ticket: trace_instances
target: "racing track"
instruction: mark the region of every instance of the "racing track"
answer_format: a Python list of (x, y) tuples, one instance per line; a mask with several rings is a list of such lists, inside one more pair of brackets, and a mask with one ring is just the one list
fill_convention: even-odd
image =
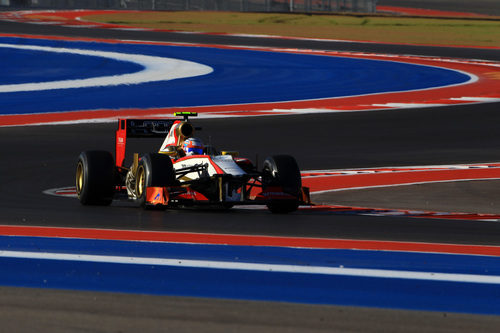
[[(218, 233), (389, 240), (470, 244), (499, 245), (500, 226), (498, 222), (450, 221), (420, 219), (296, 213), (288, 216), (273, 216), (264, 211), (235, 210), (231, 212), (195, 211), (147, 212), (127, 207), (96, 208), (83, 207), (75, 200), (44, 195), (42, 190), (72, 184), (74, 164), (78, 152), (94, 147), (113, 151), (113, 124), (46, 126), (2, 128), (0, 132), (2, 162), (0, 169), (1, 224), (144, 230), (179, 231)], [(228, 149), (238, 149), (244, 157), (259, 154), (260, 159), (270, 154), (287, 153), (295, 155), (302, 169), (346, 168), (356, 167), (441, 164), (498, 161), (500, 154), (500, 137), (498, 130), (500, 103), (434, 108), (339, 114), (257, 118), (251, 119), (199, 120), (200, 124)], [(195, 311), (194, 320), (206, 321), (207, 316), (213, 316), (213, 329), (224, 327), (228, 309), (233, 309), (230, 322), (235, 327), (251, 330), (256, 328), (272, 330), (273, 326), (322, 329), (345, 328), (341, 322), (346, 321), (359, 330), (373, 329), (374, 318), (380, 320), (378, 328), (420, 329), (423, 321), (433, 328), (449, 325), (467, 330), (473, 327), (483, 329), (500, 324), (496, 317), (478, 317), (471, 315), (453, 315), (448, 318), (431, 313), (315, 306), (287, 305), (265, 303), (267, 315), (254, 302), (161, 299), (143, 296), (139, 302), (148, 309), (156, 309), (154, 317), (163, 315), (184, 327), (196, 328), (197, 324), (182, 315), (186, 307), (214, 307), (210, 310)], [(240, 38), (226, 36), (182, 35), (167, 33), (110, 31), (29, 25), (1, 22), (0, 29), (3, 33), (22, 33), (205, 43), (258, 45), (297, 48), (357, 50), (500, 60), (499, 50), (487, 50), (304, 41)], [(60, 309), (57, 300), (64, 296), (81, 303), (83, 308), (92, 309), (94, 305), (86, 293), (37, 292), (34, 300), (21, 304), (40, 316), (39, 309), (47, 305)], [(101, 318), (116, 318), (116, 313), (130, 309), (126, 304), (135, 298), (122, 295), (98, 295), (102, 302), (97, 308), (104, 312)], [(33, 291), (3, 289), (2, 305), (12, 306), (33, 295)], [(157, 142), (142, 142), (131, 150), (145, 151)], [(153, 325), (136, 311), (138, 323)], [(168, 315), (157, 309), (162, 305), (173, 311)], [(497, 196), (496, 190), (491, 188), (488, 196)], [(368, 319), (362, 324), (360, 318)]]

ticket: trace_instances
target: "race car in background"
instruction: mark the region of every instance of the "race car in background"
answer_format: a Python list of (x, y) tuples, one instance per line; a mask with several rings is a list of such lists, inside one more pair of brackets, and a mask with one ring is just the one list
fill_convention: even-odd
[[(182, 146), (186, 140), (193, 137), (196, 129), (188, 119), (197, 113), (175, 113), (184, 119), (119, 119), (116, 134), (115, 159), (110, 152), (95, 150), (82, 152), (79, 157), (76, 170), (76, 189), (79, 200), (84, 205), (109, 205), (114, 200), (125, 200), (134, 202), (146, 209), (194, 206), (205, 206), (229, 208), (235, 205), (266, 205), (272, 213), (288, 213), (296, 210), (299, 205), (310, 205), (309, 189), (302, 186), (300, 170), (295, 159), (288, 155), (277, 155), (266, 158), (260, 171), (249, 159), (240, 157), (236, 151), (223, 151), (219, 153), (213, 146), (205, 146), (203, 150), (194, 155), (185, 156)], [(131, 167), (124, 167), (127, 138), (147, 138), (166, 137), (158, 153), (134, 154)]]

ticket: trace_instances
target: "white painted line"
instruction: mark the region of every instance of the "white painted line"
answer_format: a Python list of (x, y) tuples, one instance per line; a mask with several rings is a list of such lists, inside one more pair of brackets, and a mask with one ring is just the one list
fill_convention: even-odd
[(65, 22), (53, 21), (49, 21), (51, 22), (45, 21), (27, 21), (23, 23), (27, 23), (31, 24), (46, 25), (59, 25), (64, 23)]
[(42, 192), (43, 194), (61, 197), (77, 198), (78, 197), (76, 193), (76, 189), (73, 185), (73, 187), (69, 187), (57, 188), (49, 189)]
[(450, 100), (463, 101), (467, 101), (484, 102), (499, 102), (500, 100), (500, 98), (486, 97), (462, 97), (458, 98), (450, 98)]
[(73, 54), (106, 58), (115, 60), (135, 63), (145, 68), (135, 73), (80, 79), (30, 83), (0, 85), (0, 93), (34, 91), (105, 86), (111, 86), (171, 80), (204, 75), (214, 72), (212, 68), (208, 66), (194, 62), (170, 58), (113, 52), (97, 51), (80, 49), (58, 48), (42, 46), (28, 45), (4, 44), (0, 43), (0, 48), (8, 48), (64, 54)]
[(62, 25), (62, 27), (75, 28), (95, 28), (100, 26), (94, 25)]
[(143, 28), (132, 28), (116, 27), (111, 27), (110, 29), (114, 30), (127, 31), (153, 31), (153, 29)]
[(436, 107), (445, 106), (448, 104), (435, 104), (415, 103), (387, 103), (383, 104), (371, 104), (374, 106), (379, 107), (398, 108), (417, 108), (432, 107)]
[(469, 283), (500, 284), (500, 276), (490, 275), (466, 274), (443, 273), (371, 269), (367, 269), (336, 267), (291, 265), (235, 262), (200, 260), (132, 257), (76, 254), (56, 253), (25, 252), (16, 251), (0, 251), (0, 257), (7, 258), (73, 261), (118, 264), (152, 265), (163, 266), (217, 269), (240, 270), (271, 272), (317, 274), (339, 276), (350, 276), (376, 278), (409, 279), (434, 281)]

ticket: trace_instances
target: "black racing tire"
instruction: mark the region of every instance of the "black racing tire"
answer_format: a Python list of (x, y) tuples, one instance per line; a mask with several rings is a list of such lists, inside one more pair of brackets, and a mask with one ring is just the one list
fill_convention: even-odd
[(162, 187), (173, 186), (177, 184), (175, 173), (172, 162), (169, 156), (162, 154), (154, 153), (150, 153), (143, 156), (142, 157), (139, 162), (136, 174), (136, 190), (135, 188), (138, 203), (145, 209), (152, 208), (146, 205), (146, 188), (151, 186), (156, 187)]
[(82, 205), (110, 205), (114, 196), (115, 186), (115, 166), (113, 157), (111, 153), (106, 151), (84, 151), (79, 155), (76, 171), (76, 193)]
[(283, 214), (295, 211), (299, 205), (299, 199), (302, 186), (300, 169), (294, 157), (287, 155), (275, 155), (265, 159), (262, 172), (262, 181), (264, 190), (268, 187), (275, 186), (279, 186), (283, 188), (283, 192), (296, 197), (296, 199), (284, 200), (274, 200), (267, 204), (268, 209), (273, 213)]

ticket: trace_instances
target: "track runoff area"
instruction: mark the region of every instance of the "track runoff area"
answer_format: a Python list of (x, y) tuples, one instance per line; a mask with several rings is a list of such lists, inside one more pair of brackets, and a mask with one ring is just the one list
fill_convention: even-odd
[[(236, 47), (14, 35), (1, 34), (0, 55), (7, 71), (1, 77), (0, 90), (5, 107), (0, 116), (0, 126), (15, 126), (100, 121), (111, 121), (119, 117), (168, 117), (175, 111), (196, 111), (203, 117), (259, 116), (325, 112), (345, 112), (499, 101), (498, 62), (342, 52)], [(282, 237), (15, 226), (0, 226), (0, 261), (9, 269), (0, 278), (0, 284), (10, 286), (75, 289), (170, 295), (265, 300), (491, 314), (499, 314), (500, 280), (500, 247), (444, 244)], [(499, 162), (482, 164), (422, 167), (303, 171), (304, 184), (317, 193), (359, 188), (445, 181), (500, 178)], [(333, 206), (307, 208), (332, 213), (386, 214), (498, 220), (498, 215), (465, 215), (361, 209)], [(72, 195), (72, 187), (48, 190), (47, 194)]]

